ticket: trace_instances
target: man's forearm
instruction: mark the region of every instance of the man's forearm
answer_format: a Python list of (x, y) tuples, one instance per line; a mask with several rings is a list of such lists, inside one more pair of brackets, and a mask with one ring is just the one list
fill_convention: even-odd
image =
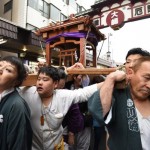
[(113, 90), (115, 82), (114, 80), (109, 77), (108, 76), (105, 82), (104, 82), (100, 90), (100, 98), (103, 110), (103, 116), (105, 116), (110, 109), (111, 105), (112, 97)]
[(106, 79), (100, 89), (100, 98), (103, 110), (103, 116), (105, 116), (110, 109), (112, 101), (112, 95), (114, 87), (116, 81), (123, 81), (121, 80), (125, 79), (125, 73), (122, 71), (117, 71), (115, 72), (114, 72), (108, 75)]

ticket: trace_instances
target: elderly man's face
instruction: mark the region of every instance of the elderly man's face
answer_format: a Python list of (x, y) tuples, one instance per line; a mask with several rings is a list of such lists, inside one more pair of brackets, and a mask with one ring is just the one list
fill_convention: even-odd
[(148, 62), (143, 62), (140, 67), (135, 73), (133, 70), (133, 72), (130, 76), (131, 94), (132, 92), (133, 99), (142, 100), (146, 100), (150, 95), (150, 62), (146, 61)]

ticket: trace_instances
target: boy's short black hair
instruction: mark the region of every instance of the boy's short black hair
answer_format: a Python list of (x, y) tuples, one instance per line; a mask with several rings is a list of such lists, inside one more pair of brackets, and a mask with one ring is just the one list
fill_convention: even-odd
[(63, 69), (58, 68), (59, 78), (61, 79), (65, 79), (66, 80), (67, 79), (67, 75)]
[(20, 58), (19, 58), (15, 56), (7, 56), (5, 57), (0, 59), (0, 61), (5, 61), (10, 63), (16, 67), (17, 69), (17, 76), (18, 74), (17, 78), (18, 84), (17, 83), (16, 87), (20, 86), (27, 76), (27, 73), (23, 63)]
[(58, 69), (52, 66), (44, 66), (46, 67), (41, 67), (39, 71), (38, 72), (38, 76), (40, 73), (45, 74), (51, 78), (54, 80), (52, 81), (59, 81), (60, 79), (58, 71)]
[(142, 56), (150, 56), (150, 53), (148, 51), (144, 50), (141, 48), (132, 48), (134, 49), (130, 49), (127, 54), (126, 57), (126, 61), (128, 57), (128, 56), (136, 54), (138, 54)]

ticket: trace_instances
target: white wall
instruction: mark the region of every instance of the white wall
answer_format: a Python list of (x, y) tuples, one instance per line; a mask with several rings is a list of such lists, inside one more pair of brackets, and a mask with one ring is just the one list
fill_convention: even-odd
[(4, 18), (10, 21), (11, 21), (11, 13), (12, 15), (11, 10), (4, 14), (4, 5), (8, 2), (10, 1), (8, 0), (0, 0), (0, 7), (1, 5), (0, 10), (0, 17)]
[(32, 8), (28, 6), (27, 17), (27, 23), (28, 23), (39, 28), (43, 27), (47, 25), (48, 25), (49, 21), (49, 20), (41, 15), (41, 13)]
[(27, 5), (27, 0), (13, 0), (13, 10), (12, 21), (16, 23), (17, 25), (25, 28), (26, 26), (26, 19)]
[(67, 5), (61, 0), (50, 0), (51, 3), (55, 6), (60, 9), (62, 13), (66, 16), (68, 16), (73, 13), (77, 13), (76, 12), (73, 7)]
[[(27, 9), (27, 23), (37, 27), (40, 28), (46, 26), (51, 22), (53, 21), (50, 19), (48, 19), (42, 16), (41, 13), (34, 9), (28, 6)], [(63, 1), (59, 0), (47, 0), (48, 3), (50, 3), (50, 2), (59, 9), (62, 11), (60, 12), (66, 16), (68, 16), (73, 13), (76, 13), (76, 11), (71, 7), (65, 4)]]
[[(0, 12), (0, 16), (15, 23), (15, 24), (24, 28), (26, 28), (26, 23), (30, 24), (39, 28), (46, 26), (53, 20), (49, 19), (48, 19), (42, 16), (41, 13), (32, 8), (28, 6), (27, 5), (27, 0), (13, 0), (13, 3), (12, 14), (11, 11), (10, 11), (5, 14), (3, 14), (4, 10), (4, 4), (5, 4), (10, 0), (0, 0), (1, 7)], [(67, 5), (61, 0), (44, 0), (48, 3), (51, 3), (59, 9), (61, 10), (61, 13), (68, 17), (69, 15), (73, 13), (74, 13), (75, 15), (76, 11), (73, 7)], [(82, 0), (78, 0), (78, 3), (82, 4), (81, 3)], [(12, 21), (11, 19), (12, 17)]]

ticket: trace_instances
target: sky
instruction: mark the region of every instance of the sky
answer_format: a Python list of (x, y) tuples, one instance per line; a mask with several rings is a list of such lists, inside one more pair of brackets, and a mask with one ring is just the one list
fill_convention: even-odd
[[(133, 48), (139, 47), (150, 52), (150, 41), (149, 37), (150, 33), (150, 18), (146, 19), (144, 19), (132, 22), (126, 23), (125, 24), (123, 27), (118, 30), (115, 31), (109, 27), (100, 30), (100, 32), (102, 32), (107, 38), (109, 33), (110, 33), (113, 35), (109, 37), (110, 45), (111, 58), (117, 62), (125, 63), (125, 58), (128, 51), (129, 50)], [(101, 51), (100, 57), (106, 53), (108, 49), (108, 40), (105, 40), (102, 48)], [(102, 42), (100, 42), (97, 48), (100, 49), (102, 44)]]
[[(140, 47), (150, 52), (150, 37), (149, 39), (150, 31), (150, 18), (146, 19), (144, 19), (132, 22), (125, 23), (123, 27), (118, 30), (114, 31), (111, 27), (104, 28), (99, 31), (106, 35), (106, 39), (111, 32), (112, 36), (109, 37), (110, 44), (109, 49), (111, 53), (111, 59), (112, 59), (116, 62), (123, 63), (125, 62), (125, 58), (128, 51), (129, 50), (133, 48)], [(102, 49), (101, 50), (102, 43), (100, 41), (97, 47), (97, 52), (99, 53), (100, 48), (101, 49), (100, 57), (102, 57), (107, 54), (106, 53), (108, 50), (108, 42), (107, 38), (104, 42)], [(82, 0), (86, 5), (87, 8), (91, 8), (89, 7), (94, 4), (95, 0), (88, 0), (88, 4), (87, 1), (87, 0)]]

